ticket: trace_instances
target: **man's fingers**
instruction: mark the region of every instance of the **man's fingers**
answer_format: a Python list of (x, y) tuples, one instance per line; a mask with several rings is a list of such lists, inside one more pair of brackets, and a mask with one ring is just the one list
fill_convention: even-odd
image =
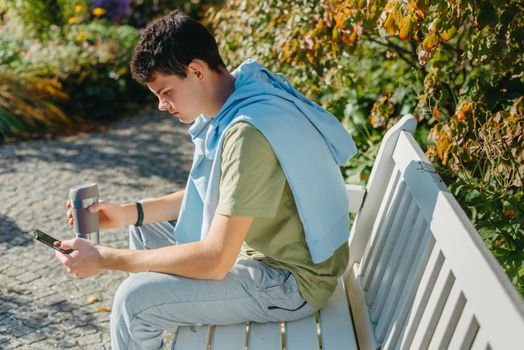
[(88, 210), (93, 213), (106, 209), (108, 205), (108, 203), (105, 203), (104, 200), (98, 200), (100, 201), (88, 207)]
[(77, 248), (78, 240), (79, 242), (78, 238), (74, 238), (76, 239), (66, 240), (61, 242), (61, 248), (65, 250), (68, 249), (75, 249)]
[(66, 208), (71, 208), (71, 204), (70, 200), (67, 200), (66, 204)]
[(64, 265), (68, 260), (72, 259), (68, 254), (64, 254), (58, 251), (55, 251), (55, 255)]
[(100, 203), (96, 203), (94, 204), (90, 206), (89, 206), (88, 210), (92, 213), (94, 213), (98, 212), (101, 208), (101, 207)]

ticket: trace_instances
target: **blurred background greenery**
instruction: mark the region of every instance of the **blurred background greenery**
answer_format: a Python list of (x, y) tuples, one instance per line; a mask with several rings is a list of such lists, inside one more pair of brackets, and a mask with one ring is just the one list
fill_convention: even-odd
[(348, 182), (366, 183), (382, 136), (404, 113), (413, 113), (419, 121), (416, 138), (517, 288), (524, 296), (524, 75), (523, 71), (524, 5), (520, 0), (375, 0), (267, 0), (207, 0), (176, 1), (162, 0), (0, 0), (0, 140), (6, 141), (91, 127), (152, 102), (152, 96), (129, 77), (129, 57), (142, 28), (153, 19), (175, 8), (181, 8), (210, 27), (215, 34), (228, 68), (232, 69), (251, 56), (271, 69), (286, 74), (297, 89), (335, 114), (353, 134), (360, 153), (343, 168)]

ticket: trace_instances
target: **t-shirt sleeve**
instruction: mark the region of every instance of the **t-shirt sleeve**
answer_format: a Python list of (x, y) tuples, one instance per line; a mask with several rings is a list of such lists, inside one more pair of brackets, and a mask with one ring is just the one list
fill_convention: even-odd
[(219, 200), (216, 213), (226, 215), (265, 217), (275, 217), (283, 192), (286, 180), (275, 153), (266, 139), (256, 128), (246, 122), (239, 122), (229, 128), (224, 136), (224, 141), (222, 147), (221, 176), (219, 190)]

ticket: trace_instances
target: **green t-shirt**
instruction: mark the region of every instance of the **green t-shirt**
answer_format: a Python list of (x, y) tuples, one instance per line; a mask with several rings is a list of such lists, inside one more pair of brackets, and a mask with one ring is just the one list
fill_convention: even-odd
[(223, 215), (254, 216), (254, 221), (247, 235), (241, 253), (241, 257), (260, 260), (273, 267), (287, 270), (293, 274), (302, 295), (314, 307), (323, 307), (337, 285), (337, 278), (343, 273), (348, 262), (349, 253), (347, 244), (343, 244), (330, 258), (318, 264), (313, 263), (306, 243), (302, 226), (291, 190), (276, 156), (267, 140), (254, 126), (244, 122), (239, 122), (231, 127), (225, 134), (222, 148), (221, 179), (219, 190), (219, 201), (216, 212)]

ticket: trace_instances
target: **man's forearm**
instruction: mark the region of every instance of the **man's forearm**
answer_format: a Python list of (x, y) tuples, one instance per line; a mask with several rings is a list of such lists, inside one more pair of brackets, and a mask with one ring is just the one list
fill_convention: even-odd
[(101, 266), (106, 269), (130, 272), (158, 272), (198, 279), (219, 279), (223, 278), (223, 272), (219, 269), (221, 254), (216, 249), (208, 248), (204, 241), (174, 245), (157, 249), (145, 250), (125, 250), (106, 247), (100, 247), (100, 253), (102, 257)]
[[(163, 221), (174, 220), (178, 219), (179, 214), (185, 190), (180, 191), (157, 198), (141, 200), (144, 213), (144, 217), (143, 224)], [(136, 220), (131, 223), (135, 223), (137, 218), (137, 212), (135, 207), (134, 209), (134, 204), (131, 205), (133, 213), (132, 217)]]

